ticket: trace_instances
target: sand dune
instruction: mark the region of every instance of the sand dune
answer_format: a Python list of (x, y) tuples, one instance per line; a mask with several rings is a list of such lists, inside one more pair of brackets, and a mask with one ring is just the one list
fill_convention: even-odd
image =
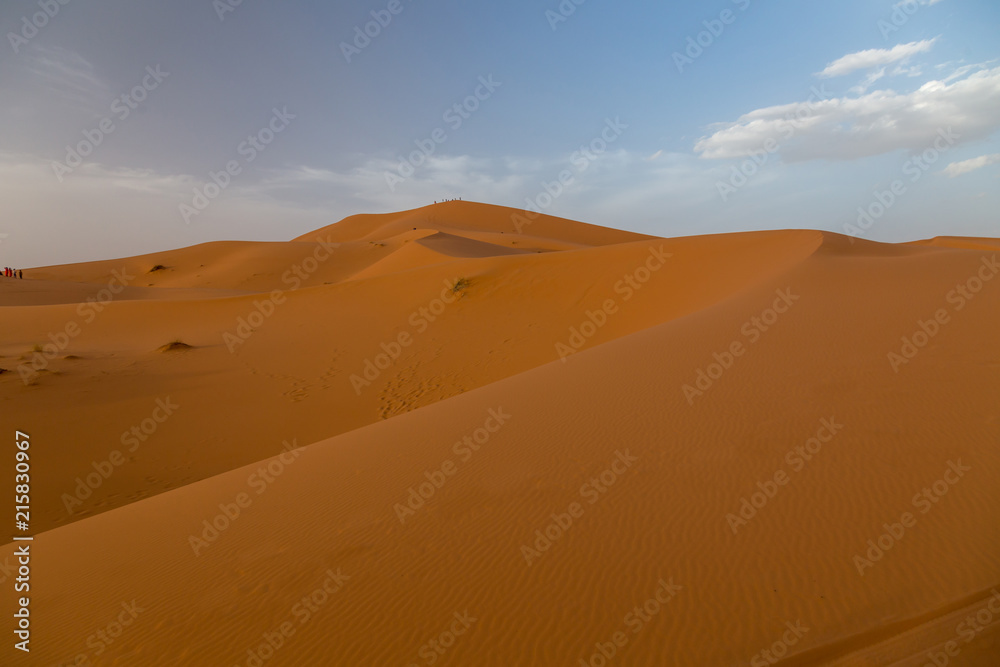
[[(542, 216), (516, 233), (509, 209), (451, 202), (399, 214), (356, 216), (285, 244), (213, 244), (124, 260), (37, 270), (45, 289), (4, 286), (0, 298), (9, 327), (0, 339), (4, 425), (31, 428), (36, 466), (33, 575), (34, 648), (30, 661), (14, 654), (14, 664), (162, 664), (233, 665), (373, 664), (558, 665), (922, 665), (948, 649), (954, 664), (995, 665), (1000, 654), (1000, 345), (1000, 291), (993, 239), (957, 239), (888, 246), (809, 230), (658, 239)], [(134, 424), (145, 436), (101, 484), (68, 512), (64, 497), (116, 449)], [(144, 278), (86, 322), (77, 303), (88, 284), (100, 290), (120, 264)], [(26, 385), (16, 367), (72, 320), (81, 330)], [(310, 256), (317, 264), (294, 288), (281, 275)], [(314, 254), (319, 242), (341, 244), (322, 262)], [(95, 635), (120, 619), (129, 624), (115, 637)], [(237, 330), (256, 311), (260, 324)], [(192, 347), (161, 351), (175, 339)]]
[[(93, 305), (7, 308), (20, 322), (16, 335), (0, 344), (0, 366), (12, 371), (0, 377), (16, 399), (18, 413), (38, 426), (41, 439), (75, 444), (51, 450), (53, 474), (42, 480), (36, 522), (46, 529), (263, 458), (272, 442), (284, 438), (288, 423), (298, 423), (299, 435), (307, 443), (372, 423), (552, 361), (580, 342), (583, 349), (702, 308), (809, 255), (822, 238), (813, 231), (633, 242), (583, 250), (476, 259), (456, 258), (390, 275), (378, 259), (371, 277), (311, 288), (287, 286), (276, 304), (258, 294), (225, 299), (143, 302), (114, 300), (97, 312)], [(77, 504), (88, 489), (78, 483), (119, 446), (124, 433), (150, 416), (157, 400), (168, 397), (180, 407), (145, 445), (131, 452), (133, 460)], [(573, 341), (570, 327), (578, 327), (610, 297), (622, 305), (592, 337)], [(66, 329), (68, 323), (79, 325), (79, 333), (35, 374), (39, 355), (30, 351)], [(622, 281), (661, 248), (672, 255), (644, 285), (633, 288)], [(372, 367), (403, 333), (414, 339), (385, 370)], [(67, 397), (63, 421), (46, 420), (54, 394)], [(194, 347), (186, 352), (163, 354), (156, 350), (175, 339)], [(252, 332), (238, 323), (265, 311), (274, 312)], [(228, 420), (218, 420), (218, 388), (226, 387)], [(166, 444), (186, 433), (197, 433), (196, 440), (175, 448)], [(77, 435), (79, 422), (85, 419), (92, 436), (82, 442)], [(24, 363), (30, 371), (26, 388), (16, 369)], [(464, 277), (470, 284), (454, 293), (448, 285)], [(443, 292), (454, 304), (439, 302)], [(312, 256), (306, 249), (294, 261)]]
[(997, 239), (966, 237), (940, 236), (933, 239), (917, 242), (919, 243), (944, 247), (948, 247), (991, 251), (1000, 249), (1000, 243)]

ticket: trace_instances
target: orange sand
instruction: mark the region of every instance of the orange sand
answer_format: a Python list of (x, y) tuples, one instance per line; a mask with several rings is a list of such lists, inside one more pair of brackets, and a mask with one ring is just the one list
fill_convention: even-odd
[[(518, 233), (507, 208), (453, 201), (397, 214), (355, 216), (287, 243), (214, 243), (133, 258), (30, 270), (23, 281), (0, 280), (2, 427), (30, 432), (32, 445), (32, 654), (0, 648), (3, 665), (107, 664), (112, 665), (255, 665), (250, 655), (264, 643), (265, 665), (481, 665), (599, 665), (601, 649), (621, 665), (722, 665), (773, 664), (922, 665), (952, 641), (951, 665), (1000, 665), (1000, 593), (988, 624), (969, 630), (1000, 584), (1000, 279), (983, 281), (1000, 246), (997, 240), (947, 238), (890, 246), (810, 230), (659, 239), (541, 215)], [(56, 356), (23, 380), (17, 366), (33, 362), (32, 346), (62, 341)], [(85, 302), (117, 281), (128, 283), (106, 304)], [(96, 635), (121, 618), (129, 623), (109, 644)], [(73, 497), (94, 466), (112, 473)], [(902, 342), (922, 329), (935, 332), (911, 351)], [(862, 561), (880, 538), (889, 546), (877, 560)], [(0, 548), (0, 564), (15, 561), (11, 542)], [(15, 602), (5, 593), (2, 611), (10, 624)]]

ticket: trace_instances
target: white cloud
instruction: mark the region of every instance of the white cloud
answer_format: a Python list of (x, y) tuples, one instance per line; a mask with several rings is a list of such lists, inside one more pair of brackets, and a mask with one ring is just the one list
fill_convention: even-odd
[(994, 164), (1000, 163), (1000, 153), (981, 156), (958, 162), (951, 163), (945, 167), (943, 171), (951, 178)]
[(824, 78), (842, 76), (861, 69), (870, 69), (895, 63), (905, 61), (916, 54), (928, 51), (933, 47), (938, 38), (897, 45), (890, 49), (871, 49), (846, 55), (827, 65), (825, 69), (816, 75)]
[(905, 149), (913, 151), (923, 150), (940, 129), (954, 128), (961, 144), (984, 138), (1000, 126), (1000, 67), (976, 72), (963, 79), (949, 83), (939, 80), (929, 81), (913, 92), (901, 94), (891, 90), (877, 90), (859, 97), (845, 97), (773, 106), (752, 111), (734, 121), (717, 125), (713, 134), (697, 141), (695, 150), (702, 158), (717, 159), (739, 158), (760, 150), (769, 139), (777, 141), (782, 158), (788, 162), (819, 159), (847, 160)]
[(870, 73), (859, 85), (858, 85), (850, 89), (850, 92), (856, 95), (864, 94), (875, 82), (884, 77), (886, 68), (882, 67)]

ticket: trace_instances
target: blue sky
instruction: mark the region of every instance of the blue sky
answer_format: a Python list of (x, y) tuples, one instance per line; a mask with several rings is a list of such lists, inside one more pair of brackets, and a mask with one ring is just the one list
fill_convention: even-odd
[(585, 1), (480, 3), (451, 1), (381, 0), (336, 4), (299, 0), (178, 0), (169, 4), (115, 0), (7, 0), (0, 13), (0, 251), (5, 265), (30, 266), (130, 255), (222, 239), (285, 240), (354, 213), (403, 210), (452, 196), (527, 209), (664, 236), (780, 228), (817, 228), (888, 242), (950, 234), (1000, 236), (1000, 5), (989, 0), (850, 0), (838, 3), (745, 0), (690, 3)]

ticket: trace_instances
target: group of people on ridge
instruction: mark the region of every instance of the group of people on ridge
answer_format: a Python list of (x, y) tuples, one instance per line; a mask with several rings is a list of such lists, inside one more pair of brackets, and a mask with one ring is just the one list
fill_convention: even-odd
[(4, 277), (16, 278), (23, 279), (23, 270), (18, 270), (8, 267), (4, 267)]

